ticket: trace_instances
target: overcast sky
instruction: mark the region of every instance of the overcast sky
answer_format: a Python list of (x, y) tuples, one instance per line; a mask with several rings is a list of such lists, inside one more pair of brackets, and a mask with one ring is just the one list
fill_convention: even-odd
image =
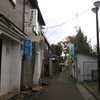
[[(50, 44), (54, 43), (58, 43), (58, 42), (63, 40), (64, 39), (66, 38), (64, 37), (76, 35), (76, 28), (74, 27), (78, 26), (76, 27), (81, 27), (81, 28), (84, 33), (84, 35), (86, 35), (92, 46), (96, 44), (96, 17), (95, 13), (94, 13), (90, 10), (94, 7), (93, 3), (94, 5), (95, 0), (71, 0), (73, 1), (69, 0), (38, 0), (38, 4), (42, 14), (44, 20), (46, 24), (45, 28), (51, 27), (55, 27), (53, 26), (61, 25), (58, 27), (52, 28), (45, 30), (45, 34), (48, 39), (48, 40), (50, 43)], [(77, 14), (77, 19), (76, 17)], [(63, 24), (64, 23), (66, 24)]]

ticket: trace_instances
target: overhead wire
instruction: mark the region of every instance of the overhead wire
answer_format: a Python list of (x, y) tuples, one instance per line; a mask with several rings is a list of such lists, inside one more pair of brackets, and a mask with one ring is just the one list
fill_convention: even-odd
[[(53, 28), (58, 27), (65, 24), (70, 22), (75, 19), (77, 18), (75, 17), (70, 20), (61, 24), (56, 25), (51, 27), (47, 27), (46, 29), (50, 29)], [(78, 18), (80, 16), (89, 10), (91, 7), (92, 9), (92, 6), (90, 7), (82, 13), (77, 15)]]
[[(49, 37), (54, 34), (59, 29), (64, 25), (76, 19), (76, 17), (72, 18), (72, 19), (66, 22), (63, 23), (52, 27), (48, 27), (46, 29), (52, 29), (52, 28), (60, 27), (57, 29), (55, 31), (48, 36)], [(77, 18), (79, 17), (89, 10), (91, 8), (93, 7), (93, 5), (84, 11), (84, 12), (82, 12), (82, 13), (77, 15)], [(61, 27), (60, 26), (61, 26)]]
[(72, 19), (68, 21), (58, 25), (51, 27), (47, 27), (47, 29), (49, 29), (61, 26), (65, 24), (70, 22), (71, 21), (75, 19), (76, 18), (72, 18)]
[(53, 34), (60, 28), (63, 26), (59, 25), (61, 26), (53, 32), (53, 33), (48, 36), (48, 38)]

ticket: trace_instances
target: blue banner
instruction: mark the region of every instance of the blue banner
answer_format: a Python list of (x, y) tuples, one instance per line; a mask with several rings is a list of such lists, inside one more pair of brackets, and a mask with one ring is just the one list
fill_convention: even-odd
[(69, 54), (71, 58), (74, 54), (74, 44), (69, 43), (68, 45), (69, 49)]
[(30, 40), (24, 40), (23, 47), (23, 55), (31, 55), (32, 53), (32, 41)]

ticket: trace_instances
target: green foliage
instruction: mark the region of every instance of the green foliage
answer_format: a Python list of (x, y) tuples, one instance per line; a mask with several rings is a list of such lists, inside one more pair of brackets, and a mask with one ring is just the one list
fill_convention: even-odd
[(51, 52), (52, 52), (54, 57), (57, 58), (59, 58), (62, 54), (62, 49), (59, 44), (55, 45), (56, 44), (52, 44), (51, 47)]
[(53, 83), (57, 81), (58, 79), (59, 74), (58, 74), (49, 82), (52, 83)]
[(59, 57), (59, 59), (60, 63), (64, 63), (65, 62), (65, 58), (61, 57)]
[(75, 83), (76, 83), (76, 79), (70, 75), (68, 74), (67, 73), (67, 77), (70, 82)]
[(88, 42), (87, 41), (87, 36), (84, 36), (84, 34), (81, 29), (80, 27), (77, 32), (77, 34), (73, 40), (71, 40), (73, 44), (74, 42), (75, 49), (81, 51), (85, 52), (90, 53), (91, 47), (90, 47)]
[(38, 98), (39, 96), (40, 95), (36, 94), (35, 93), (34, 98)]
[(97, 45), (95, 45), (94, 44), (92, 53), (96, 54), (97, 52)]

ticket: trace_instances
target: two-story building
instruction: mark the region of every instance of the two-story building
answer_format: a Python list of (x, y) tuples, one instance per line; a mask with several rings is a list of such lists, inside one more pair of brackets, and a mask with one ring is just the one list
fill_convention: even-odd
[(1, 0), (0, 3), (0, 96), (9, 92), (20, 92), (20, 88), (21, 72), (21, 68), (22, 52), (22, 41), (27, 38), (27, 35), (22, 31), (23, 29), (23, 1), (25, 0), (7, 0), (5, 1)]
[[(24, 30), (27, 35), (28, 33), (28, 38), (26, 39), (30, 39), (32, 42), (32, 54), (27, 56), (23, 56), (22, 78), (21, 86), (32, 86), (34, 83), (34, 85), (38, 85), (39, 83), (40, 78), (43, 71), (42, 71), (44, 66), (45, 66), (46, 63), (43, 63), (43, 62), (45, 58), (44, 54), (46, 51), (47, 48), (47, 52), (49, 56), (49, 53), (50, 45), (47, 39), (44, 35), (42, 28), (45, 24), (45, 22), (43, 18), (39, 7), (38, 4), (37, 0), (31, 0), (25, 3), (25, 8), (24, 6), (25, 10), (24, 15), (25, 16), (24, 23)], [(32, 15), (33, 12), (33, 17), (32, 17), (34, 22), (33, 24), (32, 22), (30, 26), (30, 22), (32, 19), (29, 18), (31, 18), (30, 15)]]
[[(11, 92), (15, 92), (20, 93), (21, 86), (32, 86), (33, 84), (38, 85), (40, 77), (41, 77), (42, 71), (45, 64), (49, 64), (51, 62), (43, 63), (44, 59), (45, 61), (46, 56), (43, 55), (47, 54), (48, 56), (48, 60), (49, 58), (49, 53), (50, 45), (47, 39), (44, 35), (41, 27), (45, 25), (45, 23), (40, 10), (38, 4), (37, 0), (11, 0), (3, 1), (1, 0), (0, 3), (0, 96), (7, 93)], [(32, 45), (31, 50), (32, 48), (32, 53), (29, 55), (23, 55), (23, 40), (30, 40), (32, 41)], [(52, 65), (49, 65), (49, 69), (51, 66)]]

